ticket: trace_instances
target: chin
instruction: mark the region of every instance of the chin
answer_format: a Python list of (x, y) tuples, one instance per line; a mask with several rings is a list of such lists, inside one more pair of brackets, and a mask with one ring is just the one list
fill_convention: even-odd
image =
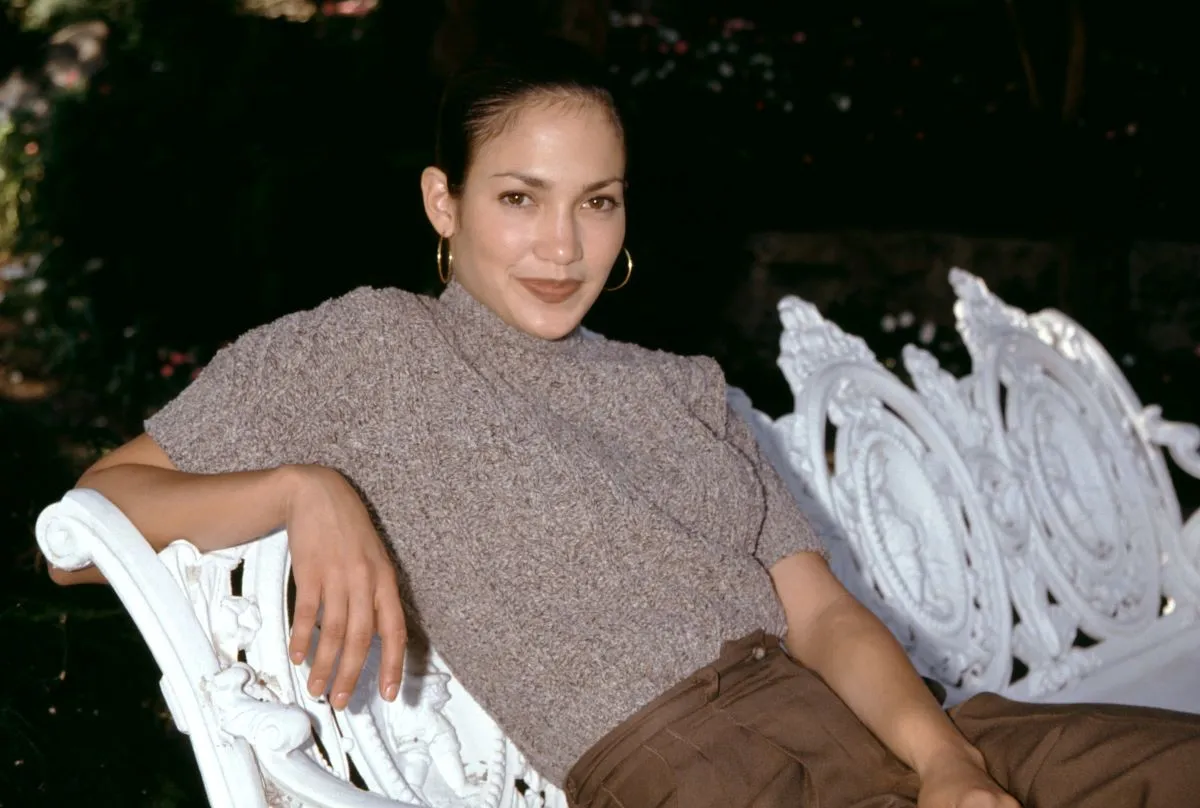
[(561, 339), (571, 333), (581, 323), (581, 318), (568, 318), (557, 317), (553, 318), (543, 318), (530, 323), (525, 330), (529, 333), (544, 340), (553, 341)]
[(581, 322), (587, 307), (565, 303), (556, 305), (543, 304), (525, 305), (517, 314), (518, 328), (538, 338), (553, 341), (569, 335)]

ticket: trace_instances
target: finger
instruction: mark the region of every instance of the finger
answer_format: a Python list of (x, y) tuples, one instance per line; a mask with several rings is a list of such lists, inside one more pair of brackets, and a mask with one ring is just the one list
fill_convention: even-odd
[(289, 643), (289, 653), (291, 661), (295, 664), (299, 664), (307, 657), (312, 641), (320, 603), (320, 587), (314, 582), (296, 575), (296, 599), (292, 619), (291, 633)]
[(364, 587), (356, 587), (351, 593), (348, 600), (349, 610), (346, 633), (337, 667), (337, 672), (332, 689), (331, 702), (335, 709), (343, 709), (349, 700), (368, 653), (371, 640), (374, 635), (375, 612), (373, 602), (368, 589)]
[(380, 587), (376, 596), (375, 615), (377, 631), (381, 637), (380, 692), (385, 700), (392, 701), (396, 698), (401, 683), (407, 636), (403, 607), (395, 584)]
[(337, 656), (345, 639), (348, 606), (346, 593), (340, 582), (332, 584), (327, 582), (322, 594), (322, 615), (318, 645), (309, 678), (309, 693), (317, 698), (324, 693), (332, 675)]

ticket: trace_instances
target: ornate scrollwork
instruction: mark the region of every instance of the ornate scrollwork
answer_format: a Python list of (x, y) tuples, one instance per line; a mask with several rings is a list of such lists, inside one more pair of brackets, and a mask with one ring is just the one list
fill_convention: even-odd
[(257, 673), (245, 663), (235, 663), (201, 683), (216, 710), (223, 729), (232, 736), (246, 740), (260, 757), (267, 754), (285, 756), (294, 752), (311, 742), (311, 727), (307, 715), (299, 708), (275, 702), (269, 692), (257, 685)]
[[(1040, 558), (1032, 565), (1043, 572), (1052, 595), (1077, 616), (1088, 632), (1100, 637), (1129, 634), (1145, 628), (1157, 617), (1161, 575), (1161, 542), (1171, 540), (1170, 513), (1179, 509), (1159, 455), (1141, 435), (1131, 416), (1141, 407), (1103, 348), (1077, 324), (1055, 311), (1029, 316), (997, 299), (980, 279), (955, 269), (950, 278), (960, 298), (955, 308), (958, 325), (975, 364), (980, 410), (988, 415), (993, 448), (1018, 472), (1037, 517), (1035, 538)], [(1047, 639), (1064, 630), (1069, 621), (1059, 613), (1054, 632), (1038, 632)]]
[[(837, 521), (854, 562), (834, 564), (844, 583), (885, 621), (925, 671), (948, 684), (958, 695), (1006, 686), (1010, 670), (1010, 606), (989, 507), (977, 497), (971, 467), (956, 448), (953, 433), (971, 428), (954, 420), (968, 416), (938, 399), (958, 394), (916, 356), (917, 372), (926, 371), (931, 397), (917, 396), (880, 365), (861, 340), (849, 336), (822, 318), (811, 305), (789, 298), (779, 305), (785, 325), (779, 363), (796, 397), (796, 413), (787, 419), (783, 433), (788, 459), (821, 504)], [(832, 455), (827, 455), (827, 431), (835, 432)], [(837, 542), (829, 543), (837, 562)]]
[(407, 685), (418, 693), (412, 703), (402, 697), (384, 707), (388, 739), (405, 779), (425, 801), (434, 806), (460, 804), (480, 795), (481, 787), (487, 784), (486, 771), (469, 773), (463, 759), (463, 747), (458, 733), (444, 711), (450, 697), (448, 686), (451, 676), (438, 670), (409, 675)]
[(49, 563), (62, 570), (78, 570), (91, 564), (93, 559), (90, 544), (86, 537), (92, 533), (91, 528), (81, 520), (53, 510), (47, 510), (38, 527), (39, 546)]
[(1094, 654), (1086, 650), (1074, 649), (1068, 655), (1029, 673), (1028, 696), (1036, 701), (1058, 692), (1081, 680), (1096, 670), (1099, 664), (1098, 660)]
[[(1177, 539), (1164, 541), (1164, 561), (1165, 587), (1170, 594), (1179, 598), (1182, 603), (1176, 604), (1181, 608), (1200, 612), (1200, 510), (1196, 510), (1178, 530)], [(1200, 479), (1200, 429), (1197, 425), (1167, 421), (1162, 418), (1160, 406), (1152, 405), (1144, 408), (1138, 423), (1141, 430), (1153, 444), (1166, 448), (1177, 465), (1192, 477)]]
[(954, 311), (960, 336), (972, 357), (985, 355), (996, 345), (993, 341), (994, 331), (1026, 331), (1033, 330), (1027, 314), (1019, 309), (1006, 305), (992, 294), (983, 280), (961, 269), (955, 268), (949, 271), (949, 281), (956, 295)]
[(828, 322), (811, 303), (790, 296), (783, 298), (778, 307), (783, 328), (780, 340), (781, 351), (779, 365), (790, 381), (811, 378), (820, 370), (844, 363), (859, 365), (872, 365), (877, 361), (864, 340), (845, 332)]
[(1055, 664), (1070, 648), (1078, 627), (1078, 619), (1050, 601), (1045, 583), (1036, 571), (1038, 560), (1032, 556), (1031, 543), (1034, 531), (1032, 510), (1016, 471), (990, 448), (993, 429), (979, 400), (979, 380), (972, 376), (960, 380), (945, 371), (930, 353), (907, 345), (903, 353), (904, 362), (916, 388), (935, 416), (951, 436), (972, 473), (975, 487), (995, 529), (994, 533), (1005, 566), (1010, 595), (1021, 622), (1013, 628), (1012, 652), (1034, 672)]
[[(220, 672), (199, 685), (217, 711), (224, 731), (251, 744), (265, 768), (265, 755), (287, 761), (272, 771), (274, 800), (281, 805), (296, 804), (294, 776), (311, 777), (312, 765), (344, 780), (347, 756), (387, 795), (405, 805), (432, 808), (505, 808), (528, 802), (515, 791), (515, 779), (536, 777), (526, 767), (509, 765), (509, 742), (486, 714), (474, 704), (435, 654), (419, 667), (410, 655), (403, 684), (403, 698), (388, 704), (377, 695), (378, 647), (372, 650), (349, 708), (336, 715), (323, 699), (313, 699), (304, 689), (305, 668), (292, 666), (286, 657), (286, 618), (281, 597), (287, 581), (286, 536), (276, 535), (255, 546), (217, 553), (201, 553), (187, 542), (175, 542), (159, 556), (188, 599), (211, 641), (222, 666)], [(469, 766), (464, 762), (462, 729), (470, 736), (471, 758), (484, 764)], [(231, 576), (241, 567), (245, 596), (233, 595)], [(322, 738), (323, 755), (312, 741), (315, 733)], [(238, 661), (243, 653), (258, 666)], [(258, 603), (264, 597), (269, 620)]]
[(257, 605), (250, 599), (231, 594), (231, 575), (243, 562), (245, 550), (240, 548), (207, 553), (202, 553), (193, 545), (184, 541), (176, 541), (164, 550), (159, 557), (188, 597), (197, 615), (209, 636), (222, 666), (229, 666), (237, 661), (241, 652), (250, 646), (262, 625), (262, 619)]
[(1140, 418), (1140, 425), (1154, 443), (1167, 449), (1177, 465), (1193, 477), (1200, 479), (1200, 425), (1163, 420), (1161, 407), (1157, 405), (1149, 405), (1144, 408)]

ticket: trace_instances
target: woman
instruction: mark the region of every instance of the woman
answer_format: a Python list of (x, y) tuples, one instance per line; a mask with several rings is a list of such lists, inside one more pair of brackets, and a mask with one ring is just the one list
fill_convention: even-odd
[[(374, 634), (382, 636), (381, 693), (396, 698), (406, 637), (405, 616), (429, 639), (540, 772), (582, 806), (920, 806), (948, 808), (1018, 805), (1008, 791), (1030, 806), (1179, 805), (1200, 780), (1189, 768), (1200, 751), (1197, 717), (1115, 708), (1023, 707), (992, 696), (974, 699), (947, 718), (888, 631), (829, 573), (819, 542), (742, 421), (726, 404), (724, 379), (716, 364), (589, 337), (579, 323), (604, 288), (627, 282), (633, 263), (623, 251), (626, 154), (620, 117), (602, 83), (566, 48), (540, 42), (529, 59), (490, 64), (452, 81), (441, 112), (436, 163), (420, 178), (426, 213), (439, 237), (437, 270), (449, 286), (437, 300), (366, 288), (250, 332), (218, 355), (194, 384), (147, 424), (146, 433), (98, 462), (78, 482), (116, 502), (157, 549), (179, 535), (208, 550), (249, 541), (282, 525), (288, 529), (298, 593), (290, 652), (297, 663), (312, 653), (310, 689), (344, 708)], [(95, 572), (53, 572), (60, 583), (99, 579)], [(320, 641), (309, 649), (320, 608)]]

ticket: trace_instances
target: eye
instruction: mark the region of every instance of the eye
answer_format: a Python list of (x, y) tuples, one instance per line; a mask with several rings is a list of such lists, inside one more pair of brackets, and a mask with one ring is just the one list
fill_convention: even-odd
[(584, 206), (594, 210), (603, 211), (610, 211), (618, 207), (620, 203), (614, 198), (610, 196), (601, 196), (588, 199)]
[(527, 193), (514, 191), (505, 193), (501, 195), (500, 200), (505, 205), (516, 207), (521, 207), (531, 201)]

